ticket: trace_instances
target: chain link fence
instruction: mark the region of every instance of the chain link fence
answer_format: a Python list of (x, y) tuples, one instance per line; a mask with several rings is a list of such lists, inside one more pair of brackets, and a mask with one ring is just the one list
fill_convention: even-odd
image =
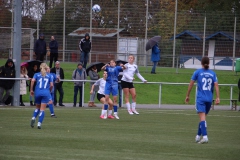
[[(34, 0), (30, 1), (22, 1), (22, 43), (21, 60), (36, 59), (33, 50), (34, 43), (42, 32), (45, 36), (45, 41), (49, 44), (51, 35), (54, 35), (59, 45), (59, 60), (67, 62), (76, 62), (80, 61), (80, 52), (78, 46), (80, 39), (84, 37), (85, 33), (90, 33), (92, 42), (92, 46), (90, 62), (100, 61), (107, 62), (113, 59), (118, 59), (127, 60), (127, 55), (132, 54), (136, 56), (136, 63), (141, 66), (151, 66), (151, 50), (145, 51), (145, 43), (153, 36), (160, 35), (162, 38), (159, 44), (161, 49), (161, 59), (158, 64), (159, 67), (192, 68), (199, 67), (202, 55), (211, 57), (212, 68), (219, 69), (233, 70), (236, 58), (240, 57), (240, 46), (239, 42), (240, 36), (240, 27), (239, 16), (229, 8), (229, 12), (209, 12), (192, 10), (178, 10), (175, 18), (174, 4), (165, 4), (165, 1), (153, 0), (131, 0), (133, 1), (119, 0), (104, 1), (96, 0), (73, 0), (69, 1), (63, 0), (47, 0), (43, 1)], [(12, 57), (13, 39), (13, 6), (12, 1), (1, 1), (1, 12), (0, 35), (2, 40), (0, 43), (0, 58), (5, 58)], [(92, 12), (92, 6), (97, 3), (101, 8), (101, 12)], [(49, 51), (45, 59), (49, 61)], [(174, 37), (174, 28), (176, 28), (176, 36)], [(178, 22), (174, 25), (174, 18)], [(175, 38), (175, 48), (173, 46)]]

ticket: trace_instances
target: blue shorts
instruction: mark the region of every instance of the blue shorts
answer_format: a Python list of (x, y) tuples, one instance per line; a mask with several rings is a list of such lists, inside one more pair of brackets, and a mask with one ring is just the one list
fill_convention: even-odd
[(106, 82), (105, 87), (105, 92), (104, 90), (105, 95), (110, 95), (111, 92), (112, 94), (112, 96), (117, 96), (118, 94), (118, 83), (114, 84), (110, 84)]
[(208, 114), (211, 108), (212, 102), (197, 102), (196, 107), (196, 109), (197, 113), (202, 112), (206, 114)]
[(52, 98), (50, 94), (51, 93), (44, 95), (36, 95), (35, 98), (35, 103), (37, 104), (46, 103), (47, 104), (50, 100), (51, 102)]

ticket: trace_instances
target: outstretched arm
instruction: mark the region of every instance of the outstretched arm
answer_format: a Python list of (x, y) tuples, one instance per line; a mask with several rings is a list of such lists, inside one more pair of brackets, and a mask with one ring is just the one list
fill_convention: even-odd
[(145, 77), (142, 77), (140, 73), (136, 73), (137, 77), (138, 75), (138, 78), (142, 80), (142, 82), (146, 82), (145, 83), (148, 81), (143, 78)]

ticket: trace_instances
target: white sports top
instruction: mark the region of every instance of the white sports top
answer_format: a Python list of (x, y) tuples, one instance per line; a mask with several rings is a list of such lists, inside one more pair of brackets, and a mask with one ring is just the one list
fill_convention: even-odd
[(104, 95), (105, 95), (104, 92), (105, 88), (106, 80), (105, 80), (102, 78), (101, 78), (95, 82), (94, 85), (100, 86), (99, 87), (98, 93)]
[(136, 64), (125, 63), (127, 64), (124, 65), (126, 69), (123, 70), (123, 76), (121, 80), (128, 82), (132, 82), (134, 78), (134, 74), (136, 74), (140, 80), (141, 79), (143, 82), (146, 81), (141, 75), (139, 72), (138, 67)]

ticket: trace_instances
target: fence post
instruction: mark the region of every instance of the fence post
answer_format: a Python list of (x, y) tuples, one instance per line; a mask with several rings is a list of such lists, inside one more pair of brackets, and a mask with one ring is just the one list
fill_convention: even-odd
[(85, 90), (84, 92), (85, 84), (85, 80), (82, 84), (82, 102), (81, 106), (84, 107), (84, 96)]
[(232, 101), (231, 101), (233, 93), (233, 86), (231, 84), (230, 95), (230, 111), (232, 108)]
[(159, 89), (159, 108), (161, 108), (161, 94), (162, 84), (160, 82)]

